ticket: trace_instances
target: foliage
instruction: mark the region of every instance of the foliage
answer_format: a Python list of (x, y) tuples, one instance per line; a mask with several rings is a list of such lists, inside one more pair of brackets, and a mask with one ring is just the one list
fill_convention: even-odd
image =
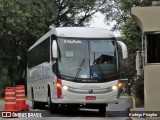
[(71, 1), (65, 0), (13, 0), (2, 0), (0, 3), (0, 73), (2, 73), (1, 69), (5, 68), (9, 71), (7, 76), (13, 82), (20, 78), (26, 77), (27, 59), (27, 52), (29, 47), (45, 33), (49, 30), (49, 25), (53, 25), (57, 27), (60, 26), (87, 26), (92, 17), (102, 6), (106, 0), (73, 0)]
[(135, 67), (136, 69), (135, 65), (136, 51), (140, 51), (141, 49), (141, 31), (139, 26), (135, 23), (133, 21), (130, 17), (129, 20), (128, 18), (126, 22), (122, 27), (122, 32), (124, 36), (123, 38), (124, 38), (123, 40), (127, 46), (129, 55), (128, 56), (128, 61), (129, 73), (130, 71), (129, 76), (130, 77), (136, 76), (135, 75), (136, 72)]
[(133, 89), (135, 96), (140, 100), (144, 101), (144, 77), (142, 76), (138, 76), (138, 79), (134, 82)]
[(142, 6), (146, 6), (151, 5), (152, 0), (143, 0), (141, 3), (141, 0), (114, 0), (106, 0), (106, 5), (105, 3), (100, 11), (105, 15), (105, 20), (108, 25), (110, 21), (111, 22), (116, 21), (116, 23), (114, 27), (113, 26), (113, 30), (117, 29), (121, 31), (123, 29), (122, 27), (128, 20), (128, 18), (131, 18), (131, 7)]
[(8, 77), (3, 75), (0, 75), (0, 85), (1, 87), (0, 92), (6, 88), (6, 87), (11, 86), (12, 86), (12, 84)]
[[(126, 77), (130, 79), (131, 77), (135, 76), (136, 71), (135, 68), (135, 63), (136, 51), (141, 51), (141, 35), (142, 33), (140, 27), (133, 21), (131, 13), (131, 8), (133, 7), (142, 6), (146, 6), (151, 5), (152, 0), (145, 0), (141, 1), (133, 0), (107, 0), (106, 2), (109, 4), (106, 4), (102, 7), (101, 12), (105, 15), (105, 19), (106, 23), (112, 22), (113, 21), (117, 21), (114, 23), (116, 23), (112, 29), (114, 30), (118, 30), (121, 32), (123, 39), (122, 41), (127, 45), (129, 55), (127, 62), (129, 69), (128, 67), (128, 72), (127, 72), (125, 67), (121, 65), (122, 75), (124, 78)], [(120, 62), (123, 63), (125, 62), (121, 60)], [(127, 73), (126, 75), (124, 74)]]
[[(105, 14), (105, 19), (107, 24), (108, 23), (114, 21), (116, 21), (116, 23), (114, 27), (111, 29), (121, 31), (123, 39), (122, 41), (127, 45), (129, 55), (128, 56), (127, 63), (121, 59), (120, 62), (121, 77), (124, 78), (128, 78), (129, 82), (133, 84), (133, 89), (135, 93), (135, 96), (140, 100), (144, 101), (144, 80), (143, 76), (139, 76), (137, 80), (134, 83), (132, 79), (133, 77), (134, 79), (136, 72), (135, 62), (136, 58), (136, 51), (141, 51), (141, 37), (142, 33), (140, 27), (133, 21), (131, 13), (131, 8), (134, 7), (143, 6), (147, 6), (151, 5), (152, 0), (142, 0), (144, 1), (138, 0), (140, 1), (134, 0), (107, 0), (108, 4), (105, 4), (101, 10), (101, 12)], [(128, 68), (124, 67), (123, 65), (124, 63), (128, 64)], [(108, 11), (110, 12), (105, 12)], [(128, 86), (127, 88), (129, 88)]]
[(84, 26), (88, 25), (89, 22), (93, 15), (97, 12), (98, 12), (101, 7), (105, 2), (107, 0), (74, 0), (70, 1), (62, 0), (53, 0), (54, 5), (55, 5), (54, 7), (56, 11), (55, 18), (50, 20), (52, 21), (52, 23), (56, 26)]

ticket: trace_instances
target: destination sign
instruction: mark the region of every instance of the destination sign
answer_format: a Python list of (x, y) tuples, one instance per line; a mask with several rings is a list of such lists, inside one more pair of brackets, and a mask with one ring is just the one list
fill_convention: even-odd
[(81, 44), (81, 41), (79, 40), (64, 40), (64, 43), (75, 44)]

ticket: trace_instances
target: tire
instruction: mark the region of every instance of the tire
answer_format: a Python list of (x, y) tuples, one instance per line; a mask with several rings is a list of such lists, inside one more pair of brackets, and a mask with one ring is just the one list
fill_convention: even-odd
[(32, 108), (34, 109), (38, 109), (39, 107), (39, 106), (38, 102), (34, 100), (34, 93), (32, 91)]
[(52, 103), (51, 99), (51, 95), (49, 96), (48, 97), (49, 100), (48, 105), (50, 113), (52, 113), (53, 114), (58, 112), (58, 105), (53, 103)]
[(101, 115), (105, 115), (106, 111), (106, 105), (102, 105), (104, 106), (99, 107), (99, 112)]
[(48, 104), (44, 102), (38, 102), (39, 106), (38, 104), (38, 108), (42, 110), (46, 109), (46, 107), (44, 107)]
[(35, 101), (34, 98), (34, 94), (32, 89), (32, 108), (35, 109), (45, 109), (45, 107), (46, 103), (42, 102)]

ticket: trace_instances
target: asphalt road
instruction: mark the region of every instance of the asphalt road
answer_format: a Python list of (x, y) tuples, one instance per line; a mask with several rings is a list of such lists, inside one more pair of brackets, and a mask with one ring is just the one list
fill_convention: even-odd
[[(37, 110), (39, 109), (33, 110), (31, 107), (31, 101), (27, 101), (27, 105), (28, 103), (30, 107), (30, 109), (29, 113), (22, 113), (23, 115), (27, 114), (27, 115), (31, 113), (36, 113), (42, 117), (35, 118), (29, 117), (31, 118), (26, 117), (20, 118), (0, 118), (0, 120), (2, 119), (7, 120), (15, 120), (19, 119), (24, 120), (130, 120), (130, 118), (129, 117), (125, 117), (121, 114), (128, 113), (129, 108), (133, 107), (132, 106), (132, 98), (125, 97), (121, 97), (119, 103), (117, 104), (109, 104), (107, 108), (105, 109), (107, 110), (106, 115), (100, 115), (97, 109), (88, 109), (70, 110), (65, 110), (60, 112), (56, 114), (51, 114), (47, 108), (42, 110)], [(3, 111), (4, 103), (4, 101), (0, 101), (0, 111)]]

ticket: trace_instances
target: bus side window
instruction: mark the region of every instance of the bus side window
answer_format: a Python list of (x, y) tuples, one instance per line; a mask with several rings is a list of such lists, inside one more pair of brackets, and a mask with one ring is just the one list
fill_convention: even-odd
[(49, 62), (50, 60), (50, 53), (49, 42), (49, 38), (48, 38), (41, 43), (29, 51), (28, 56), (28, 68), (30, 68), (36, 66), (45, 62)]

